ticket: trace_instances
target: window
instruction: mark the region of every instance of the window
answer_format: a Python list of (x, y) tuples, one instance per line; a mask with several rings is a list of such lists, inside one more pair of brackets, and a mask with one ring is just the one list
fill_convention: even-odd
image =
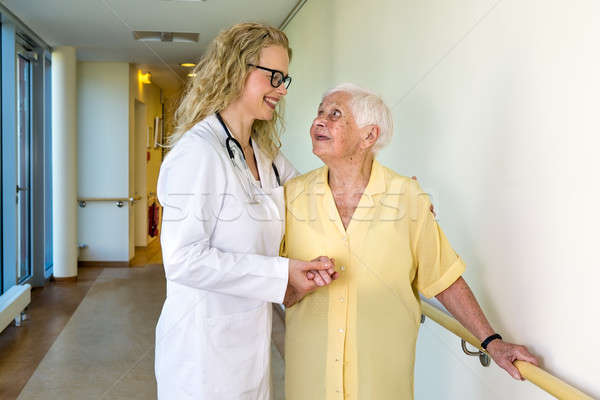
[(32, 85), (31, 62), (27, 57), (27, 51), (21, 47), (16, 58), (17, 66), (17, 140), (17, 153), (16, 174), (17, 184), (16, 188), (17, 236), (17, 282), (22, 282), (32, 275), (31, 265), (31, 176), (30, 172), (31, 148), (31, 99)]
[[(53, 261), (52, 246), (52, 198), (51, 105), (51, 65), (49, 47), (12, 16), (2, 14), (0, 47), (1, 53), (1, 152), (1, 206), (0, 295), (16, 284), (29, 283), (33, 286), (42, 286), (52, 272)], [(0, 4), (0, 12), (5, 9)]]

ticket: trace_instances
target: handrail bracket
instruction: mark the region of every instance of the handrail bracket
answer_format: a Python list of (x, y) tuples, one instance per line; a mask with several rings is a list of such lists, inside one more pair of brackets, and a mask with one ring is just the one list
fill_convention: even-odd
[(467, 348), (467, 344), (465, 340), (461, 338), (461, 347), (463, 351), (466, 355), (471, 356), (479, 357), (480, 364), (484, 367), (488, 367), (490, 364), (490, 356), (486, 353), (480, 350), (475, 351), (471, 351)]

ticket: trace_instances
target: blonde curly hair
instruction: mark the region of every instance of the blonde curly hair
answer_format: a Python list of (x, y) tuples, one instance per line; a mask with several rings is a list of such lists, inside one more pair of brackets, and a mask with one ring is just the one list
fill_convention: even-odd
[[(194, 70), (195, 75), (188, 83), (181, 102), (175, 113), (175, 131), (168, 139), (169, 147), (173, 146), (188, 130), (209, 115), (224, 109), (241, 95), (250, 68), (247, 64), (258, 64), (261, 50), (266, 47), (277, 45), (287, 50), (290, 59), (292, 53), (286, 35), (278, 29), (270, 26), (256, 23), (239, 23), (223, 31), (214, 39)], [(251, 137), (271, 158), (275, 157), (281, 145), (280, 134), (284, 128), (282, 117), (283, 105), (281, 101), (271, 120), (254, 120)]]

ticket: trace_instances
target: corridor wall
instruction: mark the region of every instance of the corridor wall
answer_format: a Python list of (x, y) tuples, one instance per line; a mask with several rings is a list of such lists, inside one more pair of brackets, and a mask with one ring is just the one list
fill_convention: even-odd
[[(369, 1), (309, 0), (286, 28), (294, 54), (289, 70), (294, 80), (286, 98), (286, 123), (283, 151), (302, 173), (322, 164), (312, 153), (308, 131), (323, 92), (337, 83), (351, 81), (380, 93), (392, 109), (396, 131), (392, 143), (378, 155), (379, 161), (406, 176), (417, 175), (422, 186), (432, 194), (442, 228), (467, 264), (466, 277), (496, 330), (508, 340), (523, 343), (542, 358), (544, 368), (595, 397), (600, 397), (596, 363), (600, 355), (594, 335), (600, 329), (595, 292), (600, 273), (595, 252), (600, 215), (594, 209), (600, 198), (600, 185), (596, 176), (600, 169), (597, 98), (600, 88), (600, 58), (596, 38), (600, 37), (600, 3), (592, 1), (487, 1), (375, 0)], [(415, 375), (415, 398), (476, 399), (546, 399), (550, 396), (530, 384), (514, 381), (495, 365), (485, 369), (462, 353), (458, 339), (429, 320), (420, 328)]]
[[(128, 113), (129, 91), (129, 67), (128, 63), (110, 62), (79, 62), (77, 71), (78, 83), (78, 198), (129, 198), (129, 117)], [(104, 261), (127, 262), (129, 258), (129, 220), (130, 208), (127, 202), (121, 209), (110, 202), (90, 202), (83, 208), (78, 208), (78, 233), (79, 243), (87, 244), (87, 248), (80, 250), (79, 261)]]
[[(150, 127), (152, 136), (149, 140), (150, 146), (146, 148), (144, 153), (146, 154), (145, 165), (146, 170), (145, 175), (145, 190), (141, 193), (142, 199), (136, 203), (135, 208), (144, 216), (145, 224), (146, 238), (145, 243), (137, 245), (146, 246), (158, 237), (150, 238), (147, 234), (148, 207), (155, 199), (156, 188), (160, 167), (162, 160), (162, 150), (160, 147), (154, 148), (153, 141), (154, 143), (154, 117), (162, 117), (162, 99), (163, 95), (160, 87), (154, 84), (144, 84), (139, 81), (138, 76), (141, 66), (134, 64), (130, 64), (129, 69), (129, 107), (130, 153), (129, 157), (130, 163), (130, 193), (135, 193), (134, 186), (134, 164), (135, 157), (134, 150), (134, 129), (136, 121), (134, 115), (134, 108), (136, 100), (142, 103), (146, 106), (146, 128)], [(132, 214), (130, 222), (131, 239), (129, 244), (130, 258), (132, 258), (135, 252), (134, 229), (134, 219)]]
[[(154, 126), (154, 117), (162, 115), (161, 96), (160, 88), (153, 84), (141, 84), (137, 77), (137, 67), (133, 64), (117, 62), (79, 62), (78, 67), (78, 172), (79, 197), (107, 197), (128, 198), (134, 194), (134, 117), (133, 108), (136, 100), (146, 105), (146, 121), (141, 122), (147, 126)], [(88, 203), (85, 208), (80, 208), (78, 216), (79, 242), (88, 246), (80, 251), (79, 261), (104, 261), (127, 262), (133, 258), (135, 250), (134, 231), (134, 208), (127, 203), (121, 208), (117, 208), (113, 202)], [(146, 189), (136, 207), (142, 207), (147, 217), (147, 193), (155, 191), (162, 151), (151, 147), (144, 150)], [(146, 160), (146, 150), (150, 153), (150, 160)]]

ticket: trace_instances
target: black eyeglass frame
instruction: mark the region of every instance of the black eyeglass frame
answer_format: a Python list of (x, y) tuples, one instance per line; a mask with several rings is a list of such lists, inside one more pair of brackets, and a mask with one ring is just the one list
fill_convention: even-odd
[[(271, 72), (271, 77), (270, 82), (272, 87), (277, 88), (282, 84), (285, 83), (285, 88), (288, 89), (291, 83), (292, 79), (293, 78), (289, 75), (284, 75), (281, 71), (264, 67), (258, 65), (252, 64), (249, 63), (248, 66), (256, 67), (255, 68)], [(274, 81), (276, 73), (281, 75), (281, 80), (279, 84), (275, 85)]]

